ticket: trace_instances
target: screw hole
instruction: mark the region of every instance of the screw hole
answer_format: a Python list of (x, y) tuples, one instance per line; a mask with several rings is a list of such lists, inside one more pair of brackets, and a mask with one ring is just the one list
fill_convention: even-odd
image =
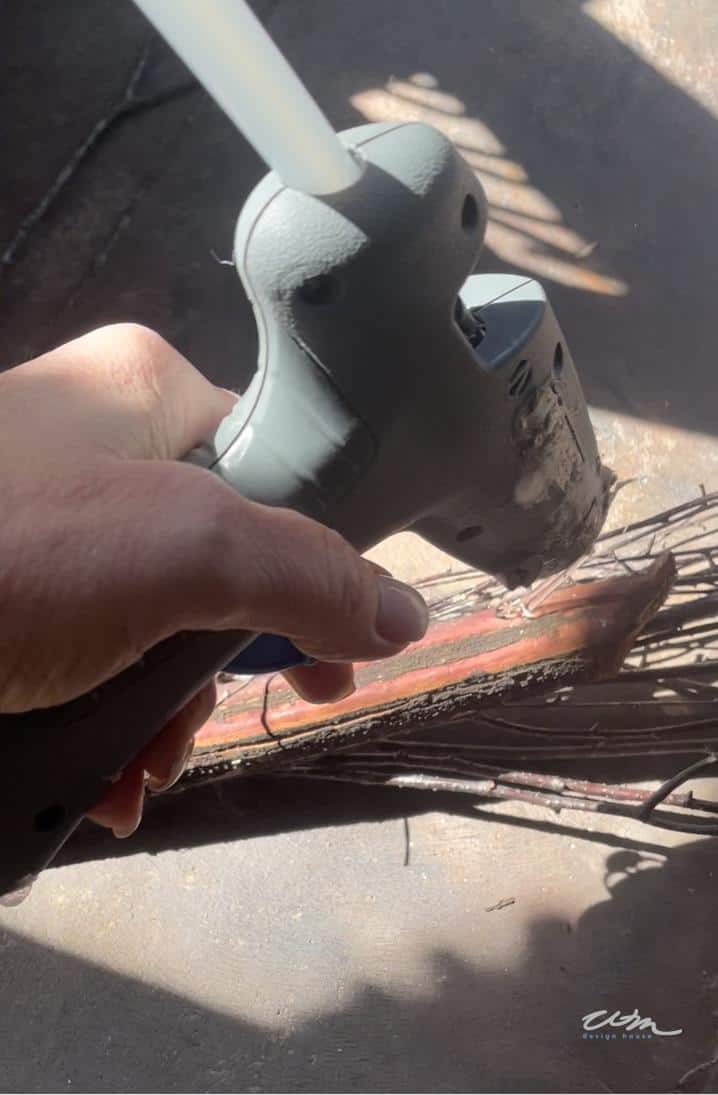
[(561, 342), (558, 342), (555, 348), (553, 366), (553, 373), (556, 378), (560, 377), (563, 370), (563, 350)]
[(319, 275), (308, 279), (300, 287), (299, 294), (306, 303), (316, 306), (321, 306), (331, 303), (337, 299), (340, 292), (339, 280), (331, 275)]
[(38, 832), (50, 832), (57, 828), (64, 821), (66, 812), (64, 806), (60, 804), (54, 804), (41, 810), (35, 815), (34, 822), (34, 829)]
[(477, 226), (479, 218), (479, 213), (477, 201), (472, 194), (467, 194), (463, 203), (461, 217), (461, 221), (463, 229), (468, 232), (473, 231)]
[(475, 525), (466, 527), (458, 532), (456, 536), (457, 542), (464, 542), (477, 537), (483, 533), (483, 526), (479, 525)]
[(532, 378), (532, 369), (527, 359), (522, 359), (515, 368), (511, 376), (509, 383), (508, 391), (511, 398), (516, 398), (525, 392)]

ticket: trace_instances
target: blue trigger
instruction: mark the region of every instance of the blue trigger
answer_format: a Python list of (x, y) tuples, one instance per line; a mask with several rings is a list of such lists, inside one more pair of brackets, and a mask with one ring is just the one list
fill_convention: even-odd
[(302, 665), (312, 665), (316, 660), (307, 656), (297, 649), (286, 637), (269, 634), (260, 634), (234, 659), (225, 668), (226, 672), (242, 675), (256, 675), (278, 671)]

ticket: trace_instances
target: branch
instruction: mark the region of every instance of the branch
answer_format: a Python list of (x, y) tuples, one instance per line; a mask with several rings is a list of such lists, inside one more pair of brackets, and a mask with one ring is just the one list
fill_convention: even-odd
[(672, 557), (664, 554), (642, 573), (579, 584), (552, 592), (529, 618), (499, 617), (495, 608), (472, 610), (457, 619), (434, 624), (424, 639), (393, 658), (360, 666), (357, 673), (357, 692), (341, 702), (318, 707), (300, 700), (279, 675), (254, 679), (240, 687), (226, 686), (213, 716), (198, 735), (195, 757), (182, 783), (204, 781), (229, 773), (258, 774), (292, 767), (313, 758), (388, 736), (415, 733), (468, 718), (508, 700), (527, 699), (568, 684), (616, 676), (635, 638), (662, 604), (675, 574)]

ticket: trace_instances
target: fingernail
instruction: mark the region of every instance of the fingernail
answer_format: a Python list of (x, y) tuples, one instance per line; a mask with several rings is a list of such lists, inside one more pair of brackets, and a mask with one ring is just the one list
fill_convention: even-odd
[(378, 583), (379, 589), (379, 605), (375, 622), (376, 630), (383, 639), (392, 643), (407, 643), (422, 638), (427, 630), (429, 618), (428, 608), (422, 598), (415, 590), (392, 578), (380, 576)]
[(194, 738), (192, 738), (189, 743), (183, 755), (174, 762), (165, 776), (150, 776), (147, 781), (147, 788), (154, 793), (159, 793), (170, 789), (182, 776), (186, 768), (194, 748)]
[(133, 822), (124, 827), (119, 826), (113, 828), (113, 835), (118, 839), (126, 839), (135, 833), (139, 826), (142, 819), (142, 811), (140, 810), (139, 814)]
[(128, 822), (125, 826), (121, 826), (113, 827), (113, 834), (118, 839), (125, 839), (134, 834), (138, 828), (142, 820), (144, 803), (144, 792), (139, 799), (137, 805), (137, 811), (135, 817)]

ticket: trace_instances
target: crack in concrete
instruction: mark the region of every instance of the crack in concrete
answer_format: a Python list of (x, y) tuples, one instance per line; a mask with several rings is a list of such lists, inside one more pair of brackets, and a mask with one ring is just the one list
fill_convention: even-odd
[[(85, 268), (68, 294), (59, 310), (60, 314), (73, 309), (87, 282), (107, 260), (108, 256), (118, 239), (130, 224), (137, 208), (144, 199), (165, 174), (169, 163), (169, 155), (164, 155), (158, 169), (147, 173), (143, 179), (139, 181), (131, 198), (117, 218), (109, 234), (91, 256)], [(176, 136), (169, 146), (170, 151), (177, 147), (193, 118), (193, 111), (188, 111), (180, 123)], [(48, 341), (47, 349), (54, 345), (56, 341), (53, 335)], [(159, 93), (164, 96), (163, 101), (168, 101), (168, 93)], [(180, 97), (174, 94), (173, 98)]]
[(43, 221), (87, 158), (104, 138), (122, 121), (183, 97), (199, 89), (199, 84), (194, 80), (185, 81), (163, 90), (152, 96), (136, 97), (136, 90), (147, 69), (153, 41), (153, 37), (147, 43), (134, 67), (121, 97), (113, 109), (95, 122), (86, 137), (74, 151), (36, 205), (22, 221), (0, 258), (0, 275), (15, 263), (17, 254), (28, 241), (32, 233)]

